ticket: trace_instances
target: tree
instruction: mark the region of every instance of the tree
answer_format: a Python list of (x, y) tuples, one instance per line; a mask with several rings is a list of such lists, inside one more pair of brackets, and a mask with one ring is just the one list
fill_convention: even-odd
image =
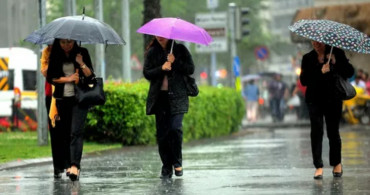
[[(144, 16), (143, 20), (143, 24), (144, 24), (155, 18), (161, 17), (161, 11), (160, 0), (144, 0), (144, 7), (143, 14)], [(146, 47), (150, 42), (151, 40), (151, 36), (147, 35), (144, 34), (144, 51)]]

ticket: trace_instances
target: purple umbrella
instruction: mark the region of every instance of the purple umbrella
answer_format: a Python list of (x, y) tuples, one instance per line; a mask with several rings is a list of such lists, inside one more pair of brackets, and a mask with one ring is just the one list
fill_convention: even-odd
[[(178, 18), (155, 18), (150, 21), (142, 26), (136, 31), (139, 33), (157, 36), (163, 37), (169, 39), (190, 42), (205, 45), (209, 45), (213, 41), (212, 38), (204, 29), (186, 21), (182, 20)], [(171, 54), (172, 52), (172, 46), (171, 48)], [(172, 45), (173, 47), (173, 42)]]

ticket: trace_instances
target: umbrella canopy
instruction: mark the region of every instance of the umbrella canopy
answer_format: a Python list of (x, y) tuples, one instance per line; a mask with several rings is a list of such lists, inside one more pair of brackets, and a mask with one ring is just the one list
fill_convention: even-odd
[(261, 76), (257, 74), (250, 74), (248, 75), (244, 75), (241, 79), (241, 81), (246, 82), (250, 81), (251, 80), (257, 80), (261, 78)]
[(178, 18), (155, 18), (150, 21), (142, 26), (136, 31), (139, 33), (157, 36), (163, 37), (169, 39), (195, 43), (205, 45), (209, 45), (213, 41), (211, 36), (202, 28), (193, 24)]
[(304, 20), (299, 21), (288, 27), (291, 31), (303, 37), (326, 44), (332, 46), (360, 53), (370, 53), (370, 39), (367, 35), (348, 25), (329, 20)]
[(55, 38), (65, 39), (69, 39), (79, 41), (83, 44), (94, 44), (98, 43), (107, 44), (125, 44), (124, 40), (116, 33), (114, 29), (107, 24), (96, 19), (82, 15), (77, 16), (70, 16), (58, 18), (54, 20), (38, 30), (30, 34), (25, 40), (36, 44), (49, 44)]

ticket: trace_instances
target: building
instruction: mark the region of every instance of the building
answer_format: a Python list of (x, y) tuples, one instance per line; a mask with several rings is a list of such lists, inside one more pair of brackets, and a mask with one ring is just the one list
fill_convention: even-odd
[(26, 36), (30, 33), (39, 28), (39, 13), (34, 10), (38, 10), (39, 0), (1, 0), (0, 13), (0, 19), (1, 17), (0, 24), (0, 47), (10, 47), (21, 46), (21, 43)]

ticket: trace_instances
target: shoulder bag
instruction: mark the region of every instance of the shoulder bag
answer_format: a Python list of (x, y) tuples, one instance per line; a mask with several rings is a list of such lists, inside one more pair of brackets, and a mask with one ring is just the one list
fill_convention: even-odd
[(336, 95), (342, 100), (347, 100), (351, 99), (356, 96), (356, 91), (354, 87), (350, 84), (348, 80), (343, 78), (343, 77), (338, 74), (336, 74), (334, 75), (335, 91)]
[(103, 79), (98, 77), (94, 77), (88, 84), (78, 85), (76, 85), (76, 97), (78, 104), (85, 106), (89, 106), (104, 105), (106, 100), (104, 91), (103, 90)]
[(190, 76), (186, 75), (185, 77), (184, 75), (184, 80), (186, 85), (187, 91), (187, 95), (190, 96), (195, 97), (199, 94), (199, 90), (196, 84), (195, 79)]

